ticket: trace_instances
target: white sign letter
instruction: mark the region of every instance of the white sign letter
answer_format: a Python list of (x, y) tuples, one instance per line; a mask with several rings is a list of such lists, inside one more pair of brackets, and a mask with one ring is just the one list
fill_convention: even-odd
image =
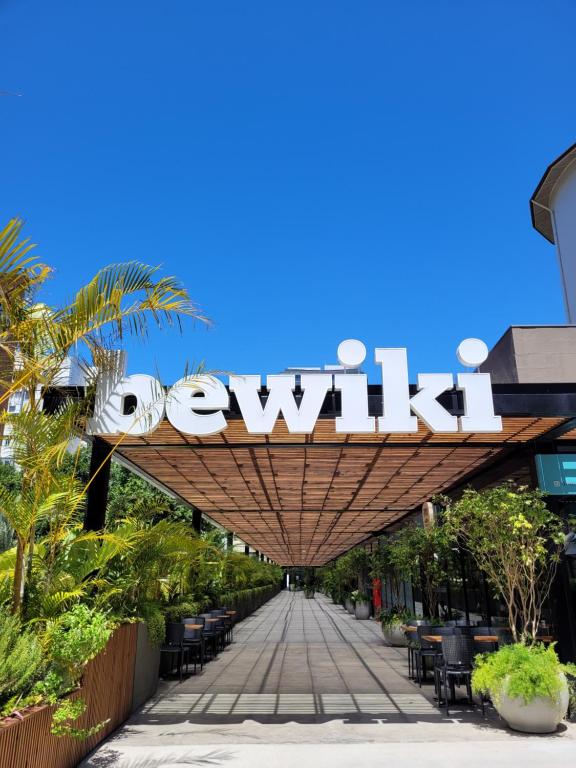
[(268, 397), (263, 409), (258, 393), (261, 387), (261, 379), (259, 375), (230, 376), (230, 390), (235, 393), (248, 433), (267, 434), (273, 431), (274, 425), (281, 412), (290, 432), (310, 434), (313, 430), (327, 392), (331, 387), (331, 377), (327, 375), (301, 374), (301, 385), (303, 392), (300, 408), (296, 404), (293, 393), (296, 387), (294, 375), (269, 375), (267, 379)]
[[(206, 435), (215, 434), (226, 429), (227, 423), (221, 409), (229, 409), (229, 396), (225, 386), (220, 380), (214, 377), (205, 375), (185, 377), (176, 382), (170, 390), (166, 402), (166, 414), (168, 419), (175, 428), (182, 432), (195, 435)], [(214, 413), (196, 413), (200, 411), (217, 411)]]
[(391, 349), (377, 348), (375, 352), (375, 361), (381, 365), (383, 394), (383, 416), (378, 418), (378, 431), (388, 433), (412, 433), (418, 431), (417, 418), (411, 415), (410, 404), (407, 358), (406, 349), (402, 348)]
[(153, 431), (160, 423), (164, 415), (165, 395), (161, 384), (152, 376), (141, 374), (118, 378), (111, 374), (106, 374), (98, 381), (93, 418), (89, 420), (87, 432), (91, 434), (107, 434), (126, 433), (132, 435), (142, 435)]

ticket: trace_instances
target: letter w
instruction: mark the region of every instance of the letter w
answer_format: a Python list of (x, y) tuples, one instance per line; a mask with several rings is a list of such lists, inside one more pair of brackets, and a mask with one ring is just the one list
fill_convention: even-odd
[(235, 393), (248, 433), (267, 434), (272, 432), (277, 419), (282, 412), (290, 433), (312, 433), (327, 392), (332, 388), (332, 377), (327, 375), (301, 374), (301, 384), (303, 394), (300, 406), (297, 405), (293, 394), (296, 387), (294, 375), (267, 375), (266, 383), (269, 394), (263, 409), (258, 393), (261, 387), (261, 379), (260, 375), (230, 376), (230, 390)]

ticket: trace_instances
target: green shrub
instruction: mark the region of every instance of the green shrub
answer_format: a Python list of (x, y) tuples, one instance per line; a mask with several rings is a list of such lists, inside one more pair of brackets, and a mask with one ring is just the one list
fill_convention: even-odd
[(557, 700), (563, 687), (560, 672), (576, 672), (576, 666), (561, 664), (553, 646), (545, 647), (541, 644), (529, 645), (518, 643), (504, 646), (494, 653), (477, 657), (476, 662), (477, 666), (472, 675), (472, 686), (475, 693), (489, 694), (496, 703), (504, 692), (511, 698), (521, 698), (527, 705), (537, 697), (544, 697)]
[(166, 627), (166, 621), (162, 612), (156, 604), (147, 604), (141, 611), (143, 619), (147, 627), (149, 640), (152, 646), (159, 647), (165, 641)]
[(62, 701), (52, 715), (51, 733), (56, 736), (66, 736), (80, 740), (88, 738), (97, 733), (106, 725), (110, 722), (110, 718), (92, 726), (87, 728), (77, 728), (71, 724), (86, 712), (86, 702), (81, 698), (73, 700), (69, 699)]
[(414, 616), (408, 609), (403, 606), (392, 606), (391, 608), (380, 611), (380, 621), (383, 629), (388, 629), (399, 624), (404, 624)]
[(44, 663), (42, 650), (39, 640), (32, 631), (22, 628), (20, 621), (17, 617), (0, 612), (0, 711), (7, 713), (13, 709), (13, 705), (30, 691), (34, 682), (41, 673)]
[(78, 683), (81, 677), (84, 665), (104, 649), (112, 633), (112, 626), (106, 615), (83, 604), (78, 604), (69, 611), (63, 614), (56, 620), (48, 623), (46, 631), (46, 640), (49, 659), (55, 672), (62, 675), (65, 681), (74, 684)]
[(364, 603), (371, 603), (371, 597), (369, 594), (359, 590), (354, 590), (350, 595), (350, 599), (354, 605)]
[(164, 607), (163, 610), (167, 622), (178, 622), (185, 618), (199, 615), (202, 611), (203, 606), (198, 602), (190, 600), (184, 600), (174, 604)]

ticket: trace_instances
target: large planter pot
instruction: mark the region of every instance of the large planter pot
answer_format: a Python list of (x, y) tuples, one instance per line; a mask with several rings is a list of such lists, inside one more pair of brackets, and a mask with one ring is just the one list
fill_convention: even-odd
[(394, 647), (407, 647), (407, 638), (405, 633), (401, 628), (401, 623), (395, 623), (384, 627), (383, 625), (382, 630), (385, 641), (390, 645)]
[(354, 604), (348, 597), (345, 601), (345, 608), (352, 616), (355, 613)]
[(526, 704), (522, 698), (510, 698), (506, 693), (502, 693), (497, 704), (495, 704), (497, 710), (500, 715), (513, 730), (529, 733), (550, 733), (555, 731), (566, 714), (569, 701), (569, 695), (567, 682), (565, 676), (561, 672), (562, 688), (557, 701), (547, 697), (538, 697)]
[(357, 620), (366, 620), (370, 618), (370, 603), (366, 602), (356, 601), (354, 613)]

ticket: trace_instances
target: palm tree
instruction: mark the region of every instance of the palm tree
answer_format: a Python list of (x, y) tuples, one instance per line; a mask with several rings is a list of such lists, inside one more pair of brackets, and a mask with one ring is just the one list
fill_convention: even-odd
[(66, 446), (81, 424), (81, 407), (66, 401), (57, 414), (43, 414), (42, 396), (47, 389), (55, 386), (64, 361), (72, 352), (82, 360), (87, 371), (100, 372), (117, 358), (111, 352), (129, 335), (145, 338), (151, 323), (160, 328), (175, 328), (181, 331), (184, 317), (206, 322), (184, 288), (175, 277), (160, 277), (157, 267), (135, 262), (111, 265), (102, 269), (62, 307), (52, 307), (39, 301), (38, 292), (51, 273), (51, 269), (31, 256), (32, 243), (21, 239), (23, 221), (13, 218), (0, 233), (0, 404), (16, 389), (24, 389), (28, 405), (24, 415), (3, 415), (4, 423), (9, 425), (15, 449), (15, 458), (22, 468), (21, 503), (8, 509), (9, 501), (0, 499), (0, 509), (15, 530), (17, 542), (12, 605), (14, 613), (20, 611), (25, 590), (27, 570), (31, 567), (37, 521), (50, 507), (55, 472), (62, 460)]

